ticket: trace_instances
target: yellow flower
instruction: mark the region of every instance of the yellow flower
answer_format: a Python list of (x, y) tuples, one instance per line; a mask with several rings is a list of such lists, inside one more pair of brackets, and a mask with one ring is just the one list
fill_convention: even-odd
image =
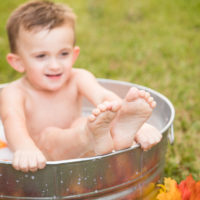
[(181, 200), (181, 194), (177, 186), (177, 182), (174, 180), (170, 178), (165, 178), (164, 181), (164, 185), (160, 184), (156, 185), (159, 187), (160, 187), (159, 192), (157, 196), (157, 200)]

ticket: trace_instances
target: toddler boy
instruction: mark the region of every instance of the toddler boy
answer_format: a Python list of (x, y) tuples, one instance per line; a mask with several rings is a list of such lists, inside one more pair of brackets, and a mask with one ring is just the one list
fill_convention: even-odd
[[(47, 160), (58, 160), (96, 155), (99, 155), (130, 147), (135, 141), (141, 144), (141, 146), (145, 151), (160, 141), (161, 135), (158, 130), (150, 125), (145, 123), (151, 114), (156, 104), (150, 94), (144, 91), (135, 88), (131, 88), (123, 100), (115, 94), (99, 85), (94, 76), (89, 72), (83, 69), (76, 69), (72, 67), (78, 57), (80, 49), (75, 44), (75, 16), (71, 9), (64, 5), (46, 1), (32, 1), (22, 5), (13, 12), (7, 23), (7, 29), (11, 52), (7, 56), (8, 63), (17, 71), (24, 74), (21, 78), (9, 84), (2, 91), (0, 97), (0, 112), (5, 131), (6, 136), (9, 146), (14, 153), (13, 162), (14, 168), (26, 172), (44, 168)], [(85, 97), (96, 107), (88, 117), (81, 117), (81, 105), (82, 97)]]

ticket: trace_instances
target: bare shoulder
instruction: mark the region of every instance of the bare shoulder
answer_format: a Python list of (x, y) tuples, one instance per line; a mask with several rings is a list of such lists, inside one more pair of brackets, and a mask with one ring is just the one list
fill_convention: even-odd
[(80, 68), (75, 68), (77, 69), (73, 69), (73, 73), (75, 76), (75, 78), (85, 77), (83, 78), (87, 77), (85, 78), (90, 78), (90, 77), (94, 78), (94, 75), (90, 72), (87, 70)]
[(77, 84), (79, 85), (82, 84), (80, 85), (84, 84), (82, 85), (88, 84), (86, 85), (90, 84), (95, 83), (97, 82), (95, 76), (90, 72), (88, 70), (82, 69), (78, 68), (80, 69), (75, 69), (73, 70), (74, 78)]
[(24, 96), (23, 90), (21, 85), (22, 85), (20, 78), (19, 80), (11, 82), (11, 83), (4, 85), (6, 86), (2, 88), (0, 92), (0, 103), (3, 103), (4, 101), (9, 102), (16, 101), (20, 99), (22, 100)]

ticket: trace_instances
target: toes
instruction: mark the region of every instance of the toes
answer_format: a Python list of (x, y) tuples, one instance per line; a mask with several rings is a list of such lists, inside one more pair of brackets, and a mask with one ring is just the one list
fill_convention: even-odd
[(106, 111), (107, 107), (107, 105), (105, 104), (100, 104), (96, 107), (102, 112)]
[(92, 114), (88, 116), (89, 121), (91, 122), (95, 121), (96, 117)]
[(150, 93), (148, 92), (146, 92), (145, 95), (145, 99), (148, 99), (150, 97)]
[(151, 107), (151, 108), (155, 108), (156, 106), (156, 102), (155, 102), (153, 97), (151, 96), (150, 95), (148, 92), (143, 91), (139, 91), (142, 92), (140, 94), (141, 98), (142, 96), (146, 101)]
[(144, 98), (146, 93), (144, 90), (139, 90), (139, 96)]
[(89, 121), (91, 122), (95, 121), (98, 116), (102, 113), (104, 113), (108, 111), (114, 112), (118, 111), (120, 107), (120, 103), (116, 101), (112, 101), (112, 102), (105, 101), (104, 103), (98, 105), (97, 108), (93, 109), (91, 114), (88, 117)]
[(121, 105), (119, 102), (115, 101), (114, 101), (112, 105), (112, 107), (111, 111), (116, 112), (120, 109)]
[(97, 116), (102, 112), (110, 111), (114, 112), (118, 111), (121, 106), (120, 102), (116, 101), (112, 101), (108, 102), (110, 101), (107, 101), (103, 102), (104, 103), (98, 105), (96, 109), (94, 109), (92, 113), (93, 113), (93, 115)]
[(151, 94), (150, 93), (143, 90), (138, 90), (137, 88), (133, 87), (129, 90), (129, 91), (126, 97), (127, 102), (128, 101), (132, 101), (137, 98), (140, 97), (144, 99), (151, 107), (151, 108), (155, 108), (156, 106), (156, 102), (155, 102), (153, 97), (149, 95)]
[(151, 107), (154, 108), (156, 107), (156, 102), (154, 100), (151, 104)]
[(144, 90), (139, 90), (139, 96), (145, 99), (146, 100), (151, 97), (149, 92), (147, 92)]
[(126, 98), (125, 99), (130, 102), (131, 101), (132, 101), (138, 98), (139, 97), (144, 98), (142, 99), (146, 100), (146, 101), (153, 109), (156, 105), (156, 103), (153, 98), (153, 97), (150, 96), (150, 93), (143, 90), (138, 90), (137, 88), (133, 87), (128, 91)]
[(112, 107), (112, 102), (108, 101), (106, 101), (102, 103), (106, 106), (107, 111), (108, 109), (109, 111)]
[(149, 97), (147, 100), (147, 101), (150, 105), (154, 100), (153, 97)]
[(156, 106), (156, 102), (155, 102), (153, 97), (150, 96), (147, 100), (147, 101), (152, 108), (155, 108)]
[(130, 88), (125, 98), (127, 101), (132, 101), (137, 98), (138, 98), (138, 92), (139, 90), (137, 88), (133, 87), (131, 88)]
[(98, 116), (100, 114), (101, 110), (98, 108), (94, 108), (96, 109), (93, 109), (92, 113), (94, 116)]

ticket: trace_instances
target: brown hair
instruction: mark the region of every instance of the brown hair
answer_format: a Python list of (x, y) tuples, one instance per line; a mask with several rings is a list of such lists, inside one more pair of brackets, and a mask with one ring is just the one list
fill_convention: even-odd
[(70, 25), (73, 29), (75, 32), (75, 19), (76, 17), (72, 10), (68, 6), (61, 4), (55, 3), (48, 1), (44, 0), (44, 1), (40, 0), (38, 1), (31, 1), (22, 5), (15, 10), (14, 11), (11, 15), (7, 22), (7, 31), (10, 48), (11, 52), (16, 53), (17, 51), (17, 40), (20, 28), (23, 28), (28, 31), (36, 30), (41, 29), (48, 29), (50, 30), (54, 28), (62, 25), (66, 23)]

